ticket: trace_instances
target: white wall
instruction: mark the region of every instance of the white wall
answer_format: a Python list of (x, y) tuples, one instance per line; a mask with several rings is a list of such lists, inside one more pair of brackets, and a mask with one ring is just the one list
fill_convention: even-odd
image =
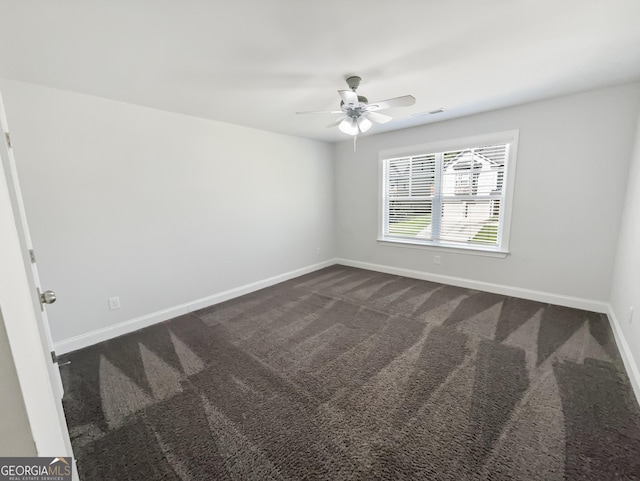
[[(389, 133), (359, 138), (355, 154), (350, 140), (335, 146), (336, 214), (337, 255), (348, 260), (502, 285), (592, 301), (608, 301), (627, 175), (640, 99), (640, 83), (593, 91)], [(378, 244), (378, 151), (512, 129), (520, 129), (509, 255), (504, 259)], [(433, 258), (436, 253), (441, 256), (442, 265), (434, 265)]]
[[(43, 287), (57, 291), (58, 301), (48, 309), (55, 342), (83, 334), (333, 258), (333, 180), (331, 148), (324, 143), (236, 126), (3, 79), (0, 83), (5, 105)], [(122, 309), (109, 311), (107, 298), (119, 295)]]
[[(631, 157), (632, 163), (628, 178), (626, 201), (620, 231), (617, 255), (613, 277), (611, 295), (611, 306), (618, 326), (622, 332), (632, 357), (632, 362), (635, 366), (635, 376), (631, 376), (636, 382), (640, 381), (640, 115), (638, 118), (635, 148)], [(636, 385), (636, 391), (640, 396), (640, 385)], [(633, 306), (633, 316), (630, 311)]]

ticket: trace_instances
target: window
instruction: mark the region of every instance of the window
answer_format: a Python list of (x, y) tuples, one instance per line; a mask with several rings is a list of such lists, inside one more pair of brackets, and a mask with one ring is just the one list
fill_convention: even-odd
[(382, 193), (381, 240), (385, 241), (506, 253), (508, 248), (508, 231), (517, 135), (517, 131), (466, 139), (461, 139), (435, 145), (410, 148), (405, 156), (403, 150), (381, 153), (382, 175)]

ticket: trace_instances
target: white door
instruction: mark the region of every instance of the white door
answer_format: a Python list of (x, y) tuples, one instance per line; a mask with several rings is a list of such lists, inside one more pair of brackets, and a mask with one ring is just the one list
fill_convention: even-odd
[[(55, 358), (50, 328), (42, 299), (53, 300), (53, 292), (41, 297), (41, 289), (14, 160), (9, 131), (1, 96), (0, 97), (0, 130), (2, 134), (0, 141), (0, 304), (33, 436), (39, 456), (73, 456), (62, 405), (63, 389), (58, 365)], [(78, 478), (74, 462), (74, 479)]]

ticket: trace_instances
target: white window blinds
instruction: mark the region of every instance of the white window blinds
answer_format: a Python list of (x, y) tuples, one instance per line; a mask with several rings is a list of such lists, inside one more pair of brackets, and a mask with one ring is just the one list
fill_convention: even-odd
[(469, 148), (387, 159), (383, 159), (383, 240), (394, 240), (435, 245), (461, 246), (489, 250), (500, 249), (505, 199), (505, 183), (510, 144), (502, 143)]

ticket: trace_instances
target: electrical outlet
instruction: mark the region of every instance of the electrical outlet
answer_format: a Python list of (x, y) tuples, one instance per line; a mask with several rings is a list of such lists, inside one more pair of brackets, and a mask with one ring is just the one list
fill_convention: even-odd
[(316, 250), (316, 255), (320, 255), (321, 250), (320, 247), (317, 247)]
[(434, 258), (434, 264), (439, 264), (437, 265), (441, 264), (441, 257), (439, 255), (435, 255)]
[(632, 305), (629, 309), (628, 320), (628, 321), (630, 325), (633, 321), (633, 313), (634, 309)]
[(112, 310), (120, 309), (120, 301), (119, 297), (112, 297), (108, 299), (108, 301), (109, 309)]

